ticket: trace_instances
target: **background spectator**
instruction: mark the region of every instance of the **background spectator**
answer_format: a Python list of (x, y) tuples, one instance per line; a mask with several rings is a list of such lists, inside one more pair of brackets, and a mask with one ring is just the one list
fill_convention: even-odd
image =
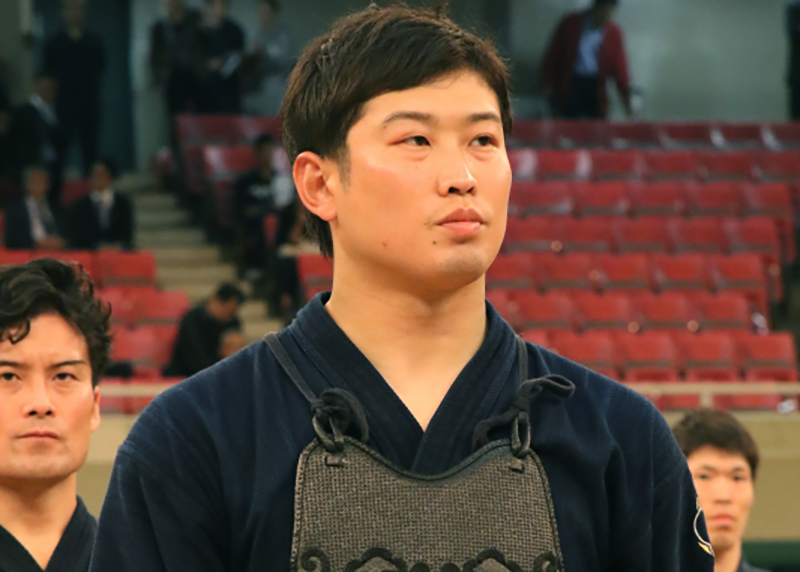
[(277, 115), (283, 95), (287, 78), (294, 62), (292, 42), (289, 30), (280, 17), (282, 8), (280, 0), (261, 0), (258, 5), (259, 27), (252, 52), (248, 58), (249, 76), (252, 80), (252, 94), (246, 98), (247, 111), (264, 115)]
[(244, 339), (241, 333), (241, 322), (237, 315), (240, 307), (245, 299), (243, 292), (235, 285), (228, 283), (222, 283), (210, 298), (189, 311), (181, 320), (170, 363), (165, 369), (164, 374), (168, 376), (188, 377), (233, 354), (244, 346)]
[(47, 170), (42, 167), (30, 167), (25, 174), (25, 197), (9, 205), (5, 210), (4, 244), (6, 248), (15, 249), (31, 249), (58, 250), (65, 247), (65, 243), (61, 236), (60, 220), (48, 204), (47, 197), (49, 182)]
[(50, 185), (49, 196), (52, 206), (56, 207), (60, 204), (61, 170), (62, 161), (59, 154), (61, 146), (59, 139), (59, 120), (54, 106), (57, 90), (57, 81), (52, 77), (43, 73), (36, 78), (34, 85), (34, 91), (27, 103), (17, 108), (13, 113), (10, 133), (14, 158), (14, 163), (17, 179), (21, 180), (24, 169), (30, 165), (44, 165), (48, 171)]
[(205, 81), (204, 97), (206, 101), (206, 111), (210, 113), (231, 114), (241, 112), (241, 90), (239, 70), (245, 45), (245, 37), (242, 28), (227, 16), (227, 0), (206, 0), (205, 25), (203, 31), (203, 53), (207, 69)]
[(611, 20), (618, 0), (595, 0), (593, 6), (586, 10), (568, 15), (558, 26), (546, 52), (542, 66), (541, 87), (544, 97), (550, 102), (552, 115), (569, 119), (606, 119), (608, 112), (608, 96), (606, 86), (609, 79), (615, 80), (627, 114), (631, 115), (630, 84), (627, 61), (621, 29)]
[(134, 212), (131, 200), (125, 195), (114, 189), (114, 182), (118, 174), (115, 164), (110, 159), (100, 159), (93, 167), (91, 179), (91, 192), (74, 203), (70, 209), (68, 218), (71, 248), (95, 250), (101, 247), (118, 246), (125, 250), (132, 250), (134, 246)]
[(84, 28), (84, 0), (63, 0), (63, 10), (64, 28), (48, 39), (44, 49), (43, 70), (58, 81), (58, 93), (56, 99), (56, 109), (60, 124), (62, 149), (60, 156), (66, 161), (70, 146), (77, 133), (81, 149), (83, 175), (88, 176), (92, 165), (96, 159), (100, 118), (101, 83), (105, 65), (105, 53), (102, 41), (98, 35)]
[(800, 120), (800, 0), (792, 0), (787, 4), (786, 13), (786, 19), (789, 47), (787, 82), (789, 88), (790, 118), (794, 121)]
[(687, 414), (673, 429), (677, 442), (686, 456), (703, 511), (715, 558), (715, 572), (766, 572), (749, 565), (742, 554), (742, 540), (754, 499), (754, 486), (759, 460), (758, 449), (752, 437), (743, 425), (729, 413), (710, 409), (700, 409)]
[(7, 179), (13, 176), (12, 150), (10, 138), (11, 112), (11, 103), (7, 88), (2, 79), (0, 79), (0, 178)]

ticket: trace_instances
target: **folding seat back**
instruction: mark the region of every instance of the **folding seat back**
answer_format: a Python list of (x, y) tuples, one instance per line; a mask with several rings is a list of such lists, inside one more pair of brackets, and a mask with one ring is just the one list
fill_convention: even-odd
[(135, 367), (156, 367), (163, 365), (169, 361), (171, 347), (164, 348), (164, 338), (154, 326), (148, 326), (131, 330), (123, 329), (116, 330), (112, 347), (111, 357), (112, 361), (118, 361), (131, 362)]
[(625, 151), (595, 150), (590, 153), (591, 163), (591, 173), (592, 179), (598, 181), (621, 180), (638, 180), (642, 178), (643, 174), (643, 167), (641, 154), (635, 150)]
[(563, 228), (556, 220), (550, 217), (532, 217), (524, 219), (513, 217), (508, 217), (506, 234), (503, 246), (504, 252), (559, 252), (563, 250)]
[(749, 216), (767, 216), (779, 219), (791, 219), (792, 207), (791, 194), (787, 183), (765, 183), (750, 185), (746, 185), (741, 189), (744, 201), (744, 213)]
[(731, 182), (716, 182), (703, 184), (690, 184), (685, 187), (688, 211), (691, 216), (710, 216), (733, 217), (740, 216), (742, 212), (743, 194), (741, 185)]
[(795, 341), (790, 333), (783, 332), (764, 335), (756, 335), (740, 338), (740, 351), (744, 358), (743, 363), (747, 380), (778, 381), (798, 381), (798, 366)]
[(678, 353), (674, 341), (669, 334), (662, 332), (647, 332), (640, 334), (627, 334), (617, 336), (616, 341), (617, 354), (620, 361), (620, 365), (624, 372), (623, 379), (627, 381), (670, 381), (678, 379)]
[(647, 293), (643, 293), (636, 296), (635, 303), (638, 312), (641, 328), (645, 331), (659, 330), (694, 331), (698, 330), (698, 324), (691, 304), (685, 295), (675, 292), (666, 292), (658, 295)]
[(564, 181), (549, 182), (516, 181), (512, 184), (509, 202), (509, 214), (518, 217), (543, 216), (567, 216), (572, 214), (574, 209), (574, 200), (572, 190), (572, 183)]
[(619, 255), (596, 255), (594, 273), (589, 275), (600, 285), (600, 289), (606, 292), (620, 290), (628, 292), (645, 291), (650, 291), (650, 270), (647, 256), (637, 254)]
[(698, 152), (696, 156), (698, 161), (701, 177), (709, 181), (724, 180), (747, 181), (758, 174), (757, 162), (757, 155), (749, 152), (727, 152), (710, 151), (706, 152)]
[(646, 173), (650, 180), (654, 181), (669, 180), (695, 180), (698, 175), (698, 166), (694, 154), (687, 151), (648, 151), (643, 153), (643, 159)]
[(487, 272), (486, 279), (486, 285), (488, 289), (530, 289), (535, 288), (533, 261), (531, 254), (521, 252), (510, 254), (501, 254), (497, 256)]
[(4, 249), (0, 249), (0, 266), (6, 266), (24, 264), (33, 259), (34, 251), (30, 250)]
[(492, 306), (512, 327), (516, 331), (521, 331), (519, 315), (516, 305), (512, 300), (510, 291), (502, 289), (493, 289), (487, 289), (486, 299)]
[(697, 312), (697, 317), (701, 331), (716, 330), (740, 330), (745, 331), (753, 329), (754, 324), (747, 299), (741, 294), (733, 292), (723, 292), (716, 294), (708, 292), (692, 294), (691, 300)]
[(710, 289), (706, 266), (707, 262), (704, 256), (697, 254), (687, 254), (674, 256), (655, 254), (651, 259), (654, 281), (659, 290), (664, 291), (676, 290), (681, 291), (705, 291)]
[(105, 287), (116, 285), (156, 286), (156, 263), (154, 255), (148, 252), (121, 252), (100, 250), (96, 256), (96, 270), (99, 282)]
[(315, 294), (319, 292), (329, 290), (332, 284), (333, 268), (330, 260), (322, 255), (314, 254), (305, 254), (297, 257), (298, 275), (307, 297), (310, 299)]
[(717, 256), (709, 257), (709, 263), (710, 275), (716, 292), (728, 291), (742, 293), (756, 309), (764, 315), (768, 315), (767, 300), (767, 281), (763, 262), (757, 255), (749, 254), (738, 254), (729, 256)]
[(722, 123), (717, 126), (724, 148), (729, 149), (756, 150), (764, 148), (764, 131), (762, 125), (757, 123)]
[(630, 206), (627, 184), (621, 181), (597, 182), (590, 182), (582, 181), (574, 183), (574, 191), (577, 209), (581, 216), (627, 216)]
[(622, 293), (613, 293), (599, 294), (588, 292), (575, 292), (574, 299), (577, 311), (577, 318), (583, 330), (612, 330), (637, 332), (639, 328), (631, 298), (627, 295)]
[(617, 250), (620, 253), (667, 253), (670, 248), (670, 236), (666, 219), (658, 217), (643, 217), (636, 219), (619, 218), (613, 221), (612, 229)]
[(779, 151), (777, 152), (768, 152), (760, 153), (757, 157), (757, 169), (761, 180), (769, 182), (794, 182), (800, 180), (800, 155), (795, 151)]
[(659, 135), (656, 127), (653, 123), (645, 122), (613, 122), (608, 124), (609, 136), (611, 147), (615, 149), (640, 149), (655, 148), (660, 145)]
[(536, 178), (543, 181), (552, 180), (577, 180), (589, 178), (591, 163), (587, 152), (582, 150), (570, 151), (546, 150), (539, 150), (537, 153)]
[(49, 251), (38, 250), (33, 252), (30, 259), (52, 258), (70, 264), (76, 265), (80, 267), (91, 277), (96, 280), (97, 279), (96, 256), (94, 252), (78, 250), (71, 250)]
[(522, 324), (524, 330), (574, 330), (575, 308), (571, 297), (564, 292), (554, 291), (543, 294), (529, 291), (519, 291), (514, 293), (514, 301), (518, 310)]
[(686, 219), (675, 218), (667, 222), (673, 247), (673, 251), (677, 254), (690, 253), (707, 253), (712, 254), (725, 253), (727, 242), (723, 228), (721, 219), (713, 217), (696, 217), (698, 218)]
[(800, 123), (796, 122), (786, 122), (784, 123), (775, 123), (765, 126), (766, 131), (765, 135), (768, 146), (777, 150), (791, 150), (800, 149)]
[(138, 301), (143, 292), (158, 292), (153, 287), (129, 287), (119, 286), (117, 287), (104, 288), (97, 291), (97, 297), (110, 306), (111, 310), (111, 323), (128, 327), (134, 327), (139, 318), (139, 305)]
[(183, 144), (200, 144), (223, 143), (230, 142), (231, 134), (234, 129), (232, 125), (232, 117), (227, 115), (198, 115), (185, 114), (176, 116), (176, 126), (179, 142)]
[(670, 181), (663, 181), (646, 184), (634, 185), (629, 186), (629, 192), (633, 214), (640, 217), (649, 216), (681, 216), (686, 210), (686, 200), (684, 191), (685, 183)]
[(550, 337), (546, 331), (538, 330), (528, 330), (522, 333), (522, 337), (527, 341), (536, 345), (547, 348), (551, 348)]
[(554, 332), (552, 339), (553, 348), (557, 353), (594, 371), (613, 378), (617, 378), (613, 341), (610, 335), (600, 332), (587, 332), (583, 334), (579, 334), (572, 332)]
[(564, 255), (550, 254), (540, 254), (535, 256), (532, 265), (537, 284), (545, 291), (556, 290), (591, 290), (593, 286), (591, 275), (593, 265), (591, 257), (586, 254), (577, 253)]
[(707, 123), (660, 123), (659, 130), (661, 145), (666, 149), (704, 149), (714, 147), (713, 131), (711, 126)]
[(191, 307), (189, 296), (183, 291), (161, 291), (147, 290), (136, 296), (136, 304), (138, 317), (137, 321), (139, 325), (148, 324), (178, 324), (185, 313), (189, 311)]
[(551, 148), (555, 145), (553, 121), (547, 120), (529, 120), (521, 119), (514, 121), (513, 130), (511, 136), (512, 140), (518, 144), (536, 148)]
[(561, 221), (563, 232), (564, 252), (611, 252), (614, 244), (614, 237), (612, 227), (612, 220), (602, 217), (585, 217), (580, 219), (567, 217)]
[(781, 260), (781, 243), (777, 223), (770, 217), (750, 217), (743, 219), (728, 219), (724, 221), (723, 226), (729, 245), (730, 253), (752, 253), (761, 255), (767, 262), (778, 264)]
[(534, 149), (516, 149), (508, 151), (508, 157), (514, 179), (533, 179), (536, 168), (536, 154)]
[(608, 146), (608, 137), (607, 122), (603, 121), (581, 121), (565, 120), (553, 122), (554, 133), (557, 145), (563, 149), (594, 148)]
[(271, 134), (276, 140), (280, 140), (281, 134), (281, 123), (279, 117), (267, 116), (252, 116), (242, 115), (232, 118), (232, 124), (235, 130), (235, 134), (236, 140), (230, 142), (234, 144), (251, 144), (260, 136), (264, 134)]
[(252, 147), (248, 146), (227, 147), (223, 146), (207, 146), (203, 148), (204, 173), (212, 180), (227, 179), (233, 179), (239, 174), (255, 167), (256, 161), (254, 152)]
[(682, 356), (687, 379), (701, 381), (734, 381), (739, 379), (736, 346), (732, 337), (724, 332), (704, 332), (700, 333), (689, 333), (675, 336)]

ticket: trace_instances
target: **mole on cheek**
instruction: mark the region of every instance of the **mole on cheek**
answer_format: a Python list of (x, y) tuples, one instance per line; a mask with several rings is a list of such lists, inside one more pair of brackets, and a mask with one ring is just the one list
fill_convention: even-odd
[(388, 247), (388, 243), (384, 241), (382, 241), (382, 245), (385, 249), (386, 248)]
[(435, 241), (433, 241), (432, 244), (435, 245), (438, 243)]

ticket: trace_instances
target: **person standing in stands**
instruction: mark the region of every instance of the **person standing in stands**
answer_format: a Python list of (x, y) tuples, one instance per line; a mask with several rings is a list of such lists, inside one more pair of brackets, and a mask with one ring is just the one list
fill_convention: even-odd
[(206, 0), (205, 24), (202, 36), (203, 53), (207, 67), (204, 85), (205, 111), (209, 113), (224, 114), (237, 114), (242, 112), (242, 98), (239, 72), (245, 45), (245, 36), (241, 27), (227, 16), (228, 0)]
[(43, 70), (57, 80), (59, 89), (55, 105), (60, 124), (62, 149), (59, 156), (64, 160), (68, 155), (70, 146), (77, 135), (81, 150), (83, 176), (88, 177), (92, 166), (96, 160), (100, 122), (102, 80), (105, 67), (105, 50), (100, 36), (85, 29), (84, 0), (62, 0), (62, 10), (65, 27), (47, 40), (44, 49)]
[(554, 117), (569, 119), (606, 119), (608, 115), (608, 101), (607, 84), (610, 79), (615, 82), (627, 115), (632, 115), (629, 72), (622, 31), (612, 20), (618, 0), (594, 0), (594, 4), (586, 10), (569, 15), (560, 22), (548, 46), (541, 68), (541, 91), (550, 104)]
[(48, 191), (48, 198), (53, 208), (60, 208), (60, 196), (62, 168), (59, 120), (54, 106), (58, 87), (56, 80), (51, 76), (41, 73), (34, 82), (34, 92), (27, 103), (17, 108), (12, 115), (10, 130), (16, 177), (21, 183), (24, 170), (31, 165), (43, 165), (48, 171), (50, 187)]
[(237, 314), (241, 305), (245, 299), (243, 292), (235, 285), (223, 282), (217, 289), (214, 294), (202, 303), (187, 312), (181, 320), (171, 359), (164, 371), (164, 375), (172, 377), (188, 377), (215, 364), (219, 361), (233, 354), (244, 346), (244, 339), (241, 332), (241, 322)]
[(337, 20), (329, 31), (307, 45), (291, 75), (282, 107), (282, 131), (297, 190), (323, 252), (333, 259), (333, 291), (318, 294), (285, 330), (245, 349), (157, 397), (137, 421), (118, 453), (99, 524), (92, 572), (268, 572), (309, 570), (463, 570), (712, 572), (714, 560), (702, 541), (705, 531), (688, 467), (663, 417), (649, 401), (630, 389), (518, 337), (486, 300), (485, 274), (503, 243), (512, 177), (504, 139), (512, 126), (508, 70), (491, 43), (461, 28), (440, 12), (397, 5), (373, 6)]
[(678, 443), (686, 457), (703, 510), (715, 557), (715, 572), (768, 572), (747, 564), (742, 551), (742, 540), (754, 500), (754, 484), (759, 463), (759, 453), (756, 443), (745, 427), (731, 413), (710, 409), (700, 409), (689, 413), (674, 426), (673, 432)]
[(93, 286), (87, 275), (74, 267), (51, 259), (41, 259), (29, 263), (0, 269), (0, 384), (0, 569), (4, 572), (87, 572), (96, 532), (96, 521), (77, 494), (77, 472), (86, 460), (91, 435), (100, 424), (100, 397), (98, 385), (109, 359), (111, 340), (109, 333), (109, 309), (93, 295)]
[(800, 0), (792, 0), (787, 3), (786, 12), (786, 20), (788, 43), (789, 48), (787, 82), (789, 90), (789, 113), (791, 121), (800, 121)]
[(91, 177), (91, 192), (71, 205), (68, 214), (68, 222), (71, 247), (77, 249), (95, 250), (99, 248), (116, 247), (126, 250), (134, 250), (134, 211), (131, 199), (114, 189), (114, 182), (118, 174), (114, 162), (109, 159), (101, 159), (94, 164)]
[(4, 247), (11, 249), (26, 249), (59, 250), (65, 248), (66, 243), (62, 237), (61, 221), (58, 210), (54, 210), (48, 202), (47, 197), (49, 185), (49, 177), (46, 168), (33, 166), (27, 169), (24, 176), (25, 186), (25, 197), (7, 206), (4, 213)]
[(277, 115), (285, 89), (287, 77), (292, 67), (294, 54), (290, 31), (281, 18), (282, 5), (280, 0), (259, 0), (258, 7), (260, 28), (257, 34), (254, 47), (248, 58), (251, 69), (248, 75), (253, 77), (254, 90), (245, 100), (247, 112), (272, 116)]

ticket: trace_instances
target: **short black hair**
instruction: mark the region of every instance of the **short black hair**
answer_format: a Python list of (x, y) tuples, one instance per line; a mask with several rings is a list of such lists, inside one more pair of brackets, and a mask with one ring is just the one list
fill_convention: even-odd
[(110, 176), (114, 179), (118, 178), (119, 172), (116, 162), (112, 159), (108, 157), (103, 157), (95, 160), (94, 166), (101, 165), (105, 167), (109, 172)]
[(226, 281), (218, 286), (215, 292), (215, 297), (222, 302), (227, 302), (234, 299), (240, 304), (244, 302), (246, 297), (243, 291), (239, 287), (234, 284)]
[(705, 446), (710, 446), (731, 453), (741, 454), (746, 460), (750, 468), (753, 479), (755, 479), (759, 463), (759, 453), (756, 443), (745, 427), (732, 415), (725, 411), (708, 408), (702, 408), (688, 413), (673, 427), (673, 433), (682, 451), (687, 458), (693, 453)]
[(276, 143), (276, 138), (270, 133), (263, 133), (254, 140), (252, 144), (254, 150), (259, 151), (263, 147), (267, 145), (272, 145), (273, 147)]
[[(282, 131), (285, 148), (292, 163), (301, 152), (310, 151), (323, 157), (336, 159), (346, 170), (347, 160), (346, 140), (349, 130), (358, 120), (364, 105), (373, 98), (384, 93), (403, 90), (427, 84), (454, 72), (472, 70), (483, 78), (497, 96), (505, 133), (510, 134), (512, 123), (508, 69), (491, 42), (461, 28), (439, 10), (419, 9), (395, 5), (381, 8), (373, 5), (363, 10), (337, 20), (329, 31), (308, 44), (291, 74), (281, 107)], [(308, 234), (317, 238), (322, 254), (333, 256), (333, 247), (329, 224), (312, 214), (308, 218)]]
[(94, 286), (92, 281), (79, 265), (43, 258), (19, 265), (0, 267), (0, 341), (9, 341), (13, 344), (19, 343), (29, 334), (31, 320), (46, 313), (57, 313), (82, 335), (87, 345), (92, 373), (92, 382), (95, 387), (104, 374), (110, 358), (111, 340), (109, 328), (110, 307), (94, 296)]

